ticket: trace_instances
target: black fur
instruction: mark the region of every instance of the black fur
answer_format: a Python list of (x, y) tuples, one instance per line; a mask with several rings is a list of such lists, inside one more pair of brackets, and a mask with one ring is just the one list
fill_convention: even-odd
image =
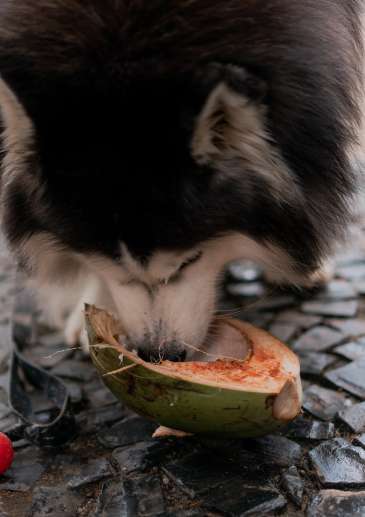
[[(4, 194), (6, 234), (13, 245), (38, 231), (47, 231), (72, 248), (83, 252), (100, 251), (110, 256), (118, 255), (120, 239), (138, 256), (146, 257), (155, 249), (189, 248), (202, 241), (230, 231), (240, 231), (261, 242), (273, 243), (287, 250), (296, 261), (298, 269), (311, 272), (340, 235), (348, 218), (347, 202), (356, 184), (345, 150), (355, 140), (360, 114), (357, 99), (361, 83), (362, 44), (360, 30), (360, 0), (163, 0), (2, 0), (0, 7), (0, 73), (18, 96), (36, 126), (36, 138), (26, 174), (37, 177), (44, 190), (29, 191), (21, 176), (15, 176)], [(245, 70), (242, 81), (231, 80), (231, 86), (267, 104), (269, 129), (303, 194), (305, 202), (287, 203), (275, 198), (262, 177), (248, 185), (245, 170), (217, 183), (214, 168), (203, 170), (192, 159), (189, 147), (194, 122), (216, 78), (206, 79), (212, 63), (234, 65)]]

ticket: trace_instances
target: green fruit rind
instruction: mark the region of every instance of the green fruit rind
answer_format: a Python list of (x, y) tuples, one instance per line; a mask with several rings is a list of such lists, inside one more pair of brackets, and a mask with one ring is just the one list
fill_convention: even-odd
[[(87, 305), (85, 313), (91, 357), (104, 382), (115, 396), (134, 411), (157, 422), (161, 425), (186, 432), (225, 437), (254, 437), (269, 433), (280, 428), (300, 412), (301, 404), (301, 386), (299, 374), (299, 363), (295, 355), (289, 351), (288, 378), (279, 389), (269, 391), (266, 386), (254, 390), (235, 386), (233, 390), (224, 385), (203, 382), (199, 377), (199, 382), (153, 364), (145, 362), (119, 344), (113, 336), (118, 335), (117, 323), (108, 313)], [(283, 353), (283, 345), (270, 336), (270, 343), (279, 343), (281, 356)], [(119, 369), (117, 373), (109, 373)]]

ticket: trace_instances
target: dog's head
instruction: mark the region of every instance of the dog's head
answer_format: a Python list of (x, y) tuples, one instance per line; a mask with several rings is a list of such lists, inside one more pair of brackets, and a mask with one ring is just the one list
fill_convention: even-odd
[[(268, 27), (253, 9), (250, 23), (223, 15), (221, 20), (208, 8), (200, 12), (200, 39), (183, 21), (194, 20), (188, 4), (159, 22), (158, 9), (150, 21), (135, 12), (114, 12), (115, 4), (86, 10), (82, 2), (44, 2), (4, 3), (0, 10), (0, 22), (8, 24), (0, 32), (2, 38), (0, 103), (4, 127), (4, 167), (2, 193), (6, 234), (27, 264), (54, 277), (66, 271), (70, 254), (94, 270), (107, 283), (131, 341), (147, 356), (183, 357), (189, 346), (196, 347), (204, 340), (215, 309), (217, 281), (224, 266), (231, 258), (244, 257), (259, 260), (280, 279), (297, 282), (316, 271), (339, 231), (339, 218), (346, 218), (346, 196), (352, 190), (346, 151), (357, 114), (351, 98), (344, 96), (342, 83), (353, 89), (357, 79), (349, 64), (344, 72), (337, 64), (342, 52), (347, 57), (348, 49), (340, 46), (335, 67), (327, 53), (312, 54), (314, 32), (309, 34), (296, 11), (298, 26), (291, 45), (274, 45), (279, 36), (269, 22)], [(333, 40), (328, 26), (328, 41), (321, 39), (321, 50)], [(72, 16), (78, 16), (78, 26), (72, 29)], [(217, 37), (223, 42), (218, 50), (214, 42)], [(239, 12), (242, 2), (231, 2)], [(308, 42), (307, 57), (300, 61)], [(141, 23), (148, 36), (141, 37)]]

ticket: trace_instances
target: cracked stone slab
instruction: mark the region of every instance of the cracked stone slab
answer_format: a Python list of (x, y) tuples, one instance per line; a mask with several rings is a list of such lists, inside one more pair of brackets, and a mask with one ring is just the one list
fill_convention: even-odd
[(30, 490), (36, 483), (45, 471), (48, 466), (49, 458), (42, 454), (41, 449), (34, 447), (28, 447), (17, 452), (14, 457), (14, 460), (10, 469), (1, 477), (0, 486), (0, 490), (23, 491)]
[(255, 488), (245, 487), (238, 480), (231, 483), (227, 483), (217, 489), (210, 491), (203, 496), (202, 503), (204, 507), (224, 513), (224, 515), (241, 516), (270, 515), (284, 509), (288, 503), (283, 495), (275, 489), (263, 489), (259, 487)]
[(340, 412), (339, 415), (342, 421), (346, 423), (354, 432), (359, 433), (365, 432), (365, 402), (356, 404)]
[(343, 410), (348, 405), (352, 402), (342, 393), (316, 385), (312, 385), (303, 391), (303, 405), (304, 409), (313, 415), (323, 420), (328, 421), (333, 420), (337, 413)]
[(89, 484), (95, 482), (102, 480), (106, 478), (113, 477), (115, 474), (114, 470), (113, 470), (109, 460), (105, 458), (99, 458), (95, 459), (89, 460), (86, 465), (82, 465), (79, 473), (71, 478), (68, 482), (66, 486), (71, 489), (77, 489)]
[(344, 337), (342, 333), (338, 331), (325, 326), (317, 326), (307, 331), (298, 338), (293, 344), (293, 348), (296, 352), (301, 353), (312, 352), (319, 352), (324, 351), (328, 349), (342, 341)]
[(314, 314), (322, 316), (335, 317), (348, 317), (350, 318), (356, 316), (358, 309), (358, 300), (345, 300), (343, 301), (311, 301), (303, 303), (301, 307), (302, 311), (306, 313)]
[[(239, 480), (242, 486), (257, 488), (257, 480), (260, 480), (259, 486), (269, 488), (274, 481), (274, 477), (280, 473), (280, 466), (265, 463), (260, 459), (260, 455), (248, 451), (236, 450), (233, 448), (223, 450), (219, 448), (217, 451), (204, 449), (191, 453), (179, 460), (170, 461), (162, 467), (163, 471), (173, 484), (179, 488), (190, 497), (200, 497), (208, 491)], [(224, 477), (221, 473), (225, 473)]]
[(47, 517), (52, 516), (74, 517), (78, 515), (78, 511), (82, 503), (82, 498), (75, 494), (68, 492), (63, 485), (53, 487), (45, 487), (41, 486), (36, 488), (33, 493), (32, 502), (29, 512), (27, 513), (27, 517)]
[(263, 313), (255, 313), (243, 312), (243, 314), (241, 315), (236, 315), (235, 317), (244, 321), (251, 323), (251, 324), (260, 328), (266, 329), (268, 326), (272, 321), (274, 317), (274, 313), (269, 312)]
[(77, 415), (77, 423), (82, 434), (87, 434), (99, 430), (105, 425), (109, 424), (114, 423), (121, 420), (126, 417), (126, 411), (124, 407), (119, 403), (111, 405), (94, 409), (87, 410), (82, 412)]
[(365, 514), (365, 491), (353, 492), (334, 490), (322, 490), (317, 494), (312, 495), (309, 502), (307, 510), (307, 517), (323, 517), (327, 516), (346, 517), (363, 517)]
[(347, 266), (351, 266), (355, 264), (364, 263), (365, 261), (365, 254), (363, 250), (355, 246), (355, 240), (353, 245), (349, 248), (342, 252), (336, 255), (336, 266), (338, 267)]
[(63, 382), (67, 388), (71, 399), (72, 403), (77, 404), (81, 402), (83, 398), (83, 394), (82, 385), (77, 382), (70, 379), (63, 379), (62, 383)]
[(344, 389), (350, 393), (355, 395), (365, 400), (365, 360), (358, 360), (360, 361), (355, 361), (349, 364), (325, 373), (324, 377), (338, 387)]
[(296, 506), (301, 507), (304, 491), (304, 482), (301, 477), (296, 466), (291, 466), (289, 469), (282, 473), (281, 482), (282, 480), (282, 485), (289, 498), (293, 501)]
[(283, 436), (269, 435), (250, 442), (249, 450), (255, 452), (262, 463), (272, 463), (284, 467), (299, 464), (301, 460), (303, 453), (302, 447), (295, 442)]
[(157, 472), (154, 472), (132, 478), (106, 482), (103, 487), (99, 498), (97, 511), (94, 513), (95, 517), (117, 517), (121, 516), (140, 517), (166, 517), (166, 512), (163, 494), (161, 488), (160, 478)]
[(356, 282), (354, 287), (356, 288), (357, 293), (364, 297), (365, 293), (365, 280), (361, 280), (361, 281)]
[(0, 432), (7, 433), (11, 433), (14, 429), (14, 428), (18, 427), (21, 422), (19, 418), (14, 414), (11, 413), (5, 417), (0, 420)]
[(326, 324), (338, 330), (343, 333), (346, 338), (355, 338), (362, 335), (365, 335), (365, 320), (356, 318), (354, 319), (333, 319), (333, 318), (325, 321)]
[(115, 448), (133, 444), (144, 441), (152, 440), (152, 435), (156, 428), (156, 424), (155, 423), (137, 416), (132, 415), (115, 424), (108, 429), (102, 430), (97, 436), (100, 443), (107, 448)]
[(312, 327), (319, 325), (322, 321), (322, 317), (314, 315), (305, 314), (294, 310), (287, 310), (280, 313), (275, 320), (275, 323), (283, 323), (292, 324), (298, 326), (302, 330), (306, 330)]
[(364, 433), (359, 436), (357, 436), (354, 440), (354, 444), (363, 447), (365, 450), (365, 433)]
[(298, 327), (296, 324), (275, 322), (269, 328), (269, 333), (278, 339), (283, 342), (288, 342), (296, 335), (298, 331)]
[(339, 346), (334, 349), (333, 352), (346, 358), (353, 361), (354, 360), (365, 359), (365, 338), (360, 338), (359, 340), (350, 342)]
[(324, 370), (336, 362), (336, 357), (330, 354), (325, 353), (313, 352), (306, 353), (300, 353), (298, 354), (300, 362), (300, 369), (302, 374), (317, 376), (321, 375)]
[(349, 488), (354, 487), (360, 488), (365, 487), (365, 450), (352, 444), (341, 438), (335, 438), (334, 440), (323, 442), (308, 453), (318, 478), (324, 487), (340, 488), (343, 487)]
[(88, 385), (83, 386), (83, 390), (87, 399), (88, 399), (89, 403), (92, 408), (101, 408), (118, 403), (118, 400), (111, 392), (101, 381), (100, 379), (96, 379), (92, 382), (86, 384)]
[(63, 378), (86, 382), (89, 382), (96, 374), (95, 370), (90, 362), (89, 363), (73, 360), (75, 359), (66, 359), (51, 369), (52, 374)]
[(140, 442), (131, 446), (115, 449), (112, 454), (113, 462), (118, 466), (120, 471), (124, 474), (129, 474), (138, 471), (142, 472), (147, 469), (157, 466), (165, 460), (172, 447), (173, 441), (164, 441), (162, 442)]
[(255, 304), (255, 311), (273, 311), (292, 306), (295, 304), (295, 297), (288, 295), (283, 295), (281, 296), (272, 296), (260, 301)]
[(336, 269), (336, 274), (340, 277), (351, 281), (355, 281), (365, 279), (365, 263), (356, 263), (345, 266)]
[(36, 363), (45, 368), (52, 368), (70, 358), (73, 353), (70, 347), (65, 344), (63, 332), (52, 332), (39, 337), (40, 346), (33, 346), (29, 352)]
[(357, 292), (354, 286), (349, 282), (342, 280), (333, 280), (324, 286), (324, 288), (315, 296), (315, 300), (323, 300), (327, 301), (340, 300), (346, 300), (353, 299), (357, 297)]
[(298, 418), (289, 424), (287, 428), (287, 435), (291, 437), (299, 439), (316, 440), (327, 440), (335, 437), (335, 425), (331, 422), (322, 422), (313, 420), (309, 420), (302, 417), (298, 417)]

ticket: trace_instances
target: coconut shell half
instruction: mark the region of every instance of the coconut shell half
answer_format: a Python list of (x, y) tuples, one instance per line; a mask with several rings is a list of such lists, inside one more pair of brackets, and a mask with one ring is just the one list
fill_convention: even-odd
[[(91, 306), (86, 306), (86, 323), (89, 337), (91, 358), (106, 384), (115, 396), (131, 409), (144, 416), (152, 419), (162, 426), (190, 433), (229, 437), (255, 437), (274, 431), (296, 417), (301, 409), (302, 393), (299, 361), (296, 355), (278, 340), (266, 332), (241, 321), (229, 319), (217, 319), (216, 326), (225, 332), (221, 335), (235, 335), (235, 357), (215, 358), (209, 362), (198, 361), (178, 363), (166, 361), (155, 364), (144, 361), (118, 341), (123, 331), (118, 322), (106, 312)], [(237, 336), (242, 345), (242, 359), (237, 358)]]

